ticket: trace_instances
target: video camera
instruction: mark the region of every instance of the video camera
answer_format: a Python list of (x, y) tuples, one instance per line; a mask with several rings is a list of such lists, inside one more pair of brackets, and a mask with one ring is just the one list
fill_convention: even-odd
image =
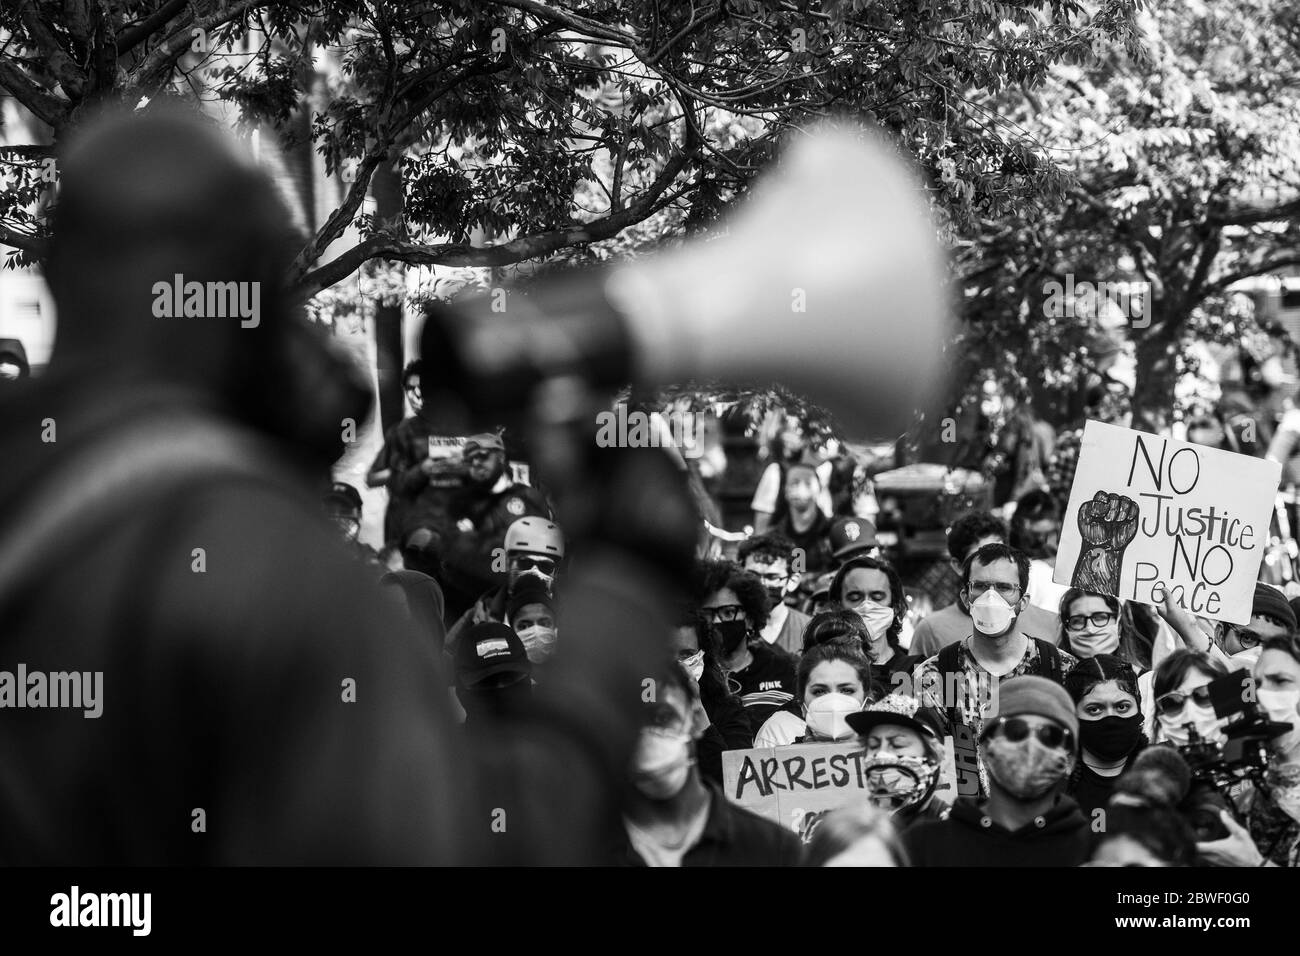
[(1215, 680), (1207, 687), (1216, 716), (1230, 721), (1225, 728), (1226, 739), (1221, 743), (1202, 739), (1193, 726), (1189, 730), (1189, 743), (1176, 748), (1190, 769), (1191, 779), (1187, 795), (1180, 808), (1200, 840), (1220, 839), (1228, 834), (1219, 817), (1220, 809), (1236, 813), (1231, 797), (1232, 787), (1248, 780), (1259, 786), (1270, 761), (1268, 741), (1292, 729), (1290, 724), (1271, 721), (1255, 700), (1254, 678), (1246, 671), (1236, 671)]

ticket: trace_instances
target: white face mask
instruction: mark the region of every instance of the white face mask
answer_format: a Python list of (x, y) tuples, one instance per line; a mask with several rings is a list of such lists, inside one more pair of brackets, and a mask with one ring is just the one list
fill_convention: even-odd
[(881, 639), (893, 623), (895, 618), (894, 610), (890, 607), (866, 599), (853, 610), (862, 618), (872, 641), (877, 641)]
[(1300, 689), (1289, 691), (1276, 691), (1261, 689), (1256, 692), (1257, 703), (1266, 711), (1270, 721), (1292, 723), (1292, 730), (1272, 739), (1271, 744), (1275, 750), (1285, 753), (1295, 748), (1300, 742)]
[(862, 702), (851, 696), (839, 693), (831, 693), (818, 696), (806, 707), (806, 724), (809, 732), (820, 738), (832, 740), (844, 740), (854, 736), (855, 732), (847, 725), (847, 715), (861, 710)]
[(1083, 633), (1067, 632), (1070, 648), (1079, 656), (1085, 658), (1091, 658), (1101, 654), (1113, 654), (1119, 647), (1120, 637), (1117, 629), (1103, 631), (1099, 633)]
[(642, 730), (633, 759), (633, 783), (647, 797), (654, 800), (667, 800), (677, 795), (686, 784), (692, 762), (690, 751), (691, 737), (685, 733), (675, 733), (653, 728), (647, 728)]
[(1245, 669), (1253, 671), (1254, 667), (1258, 660), (1262, 652), (1262, 647), (1257, 647), (1246, 649), (1230, 656), (1230, 660), (1235, 664), (1234, 669)]
[(1223, 743), (1225, 736), (1222, 727), (1222, 719), (1217, 716), (1213, 708), (1189, 703), (1181, 714), (1173, 718), (1168, 718), (1162, 713), (1158, 719), (1163, 734), (1166, 739), (1177, 746), (1184, 746), (1188, 744), (1190, 737), (1186, 724), (1192, 724), (1202, 742)]
[(557, 629), (538, 625), (516, 631), (524, 646), (530, 661), (535, 664), (543, 662), (553, 654), (557, 637)]
[(1010, 604), (995, 590), (990, 588), (970, 605), (970, 613), (977, 630), (986, 635), (999, 636), (1008, 630), (1016, 617), (1014, 606)]
[(680, 661), (681, 664), (687, 671), (692, 680), (698, 684), (704, 670), (704, 654), (703, 650), (699, 650), (693, 655)]

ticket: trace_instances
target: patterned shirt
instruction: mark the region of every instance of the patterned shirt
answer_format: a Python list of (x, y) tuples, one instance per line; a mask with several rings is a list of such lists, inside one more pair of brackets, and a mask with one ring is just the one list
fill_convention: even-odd
[[(1026, 675), (1050, 676), (1035, 640), (1029, 640), (1023, 657), (1010, 672), (997, 678), (977, 662), (970, 650), (972, 638), (968, 637), (960, 642), (957, 654), (960, 672), (952, 675), (945, 681), (939, 667), (939, 655), (932, 656), (917, 667), (912, 677), (913, 694), (922, 705), (938, 709), (947, 718), (953, 710), (957, 719), (969, 732), (949, 726), (948, 731), (954, 738), (954, 748), (958, 761), (959, 795), (969, 796), (973, 793), (961, 793), (963, 750), (968, 769), (978, 772), (980, 796), (988, 794), (987, 772), (978, 756), (977, 745), (987, 721), (996, 715), (997, 700), (996, 693), (999, 682)], [(1064, 678), (1077, 663), (1077, 657), (1057, 649), (1061, 662), (1060, 678)], [(972, 778), (968, 790), (974, 785)]]
[(1263, 792), (1256, 791), (1248, 816), (1248, 828), (1251, 836), (1260, 852), (1279, 867), (1300, 867), (1300, 822), (1281, 808), (1277, 798), (1282, 795), (1293, 808), (1300, 808), (1300, 766), (1288, 765), (1278, 768), (1270, 768), (1265, 778)]

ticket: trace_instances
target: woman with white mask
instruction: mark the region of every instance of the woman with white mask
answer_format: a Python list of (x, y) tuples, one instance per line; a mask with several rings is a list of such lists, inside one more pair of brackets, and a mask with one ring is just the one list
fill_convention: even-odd
[(1139, 633), (1128, 606), (1114, 597), (1070, 587), (1063, 595), (1059, 607), (1059, 648), (1081, 659), (1089, 659), (1102, 654), (1118, 657), (1140, 673), (1150, 668), (1152, 642)]
[(1217, 660), (1204, 653), (1183, 648), (1175, 651), (1163, 660), (1155, 672), (1153, 683), (1156, 719), (1155, 742), (1166, 742), (1180, 747), (1189, 744), (1193, 729), (1201, 742), (1222, 743), (1225, 739), (1224, 728), (1226, 721), (1215, 714), (1207, 688), (1214, 680), (1227, 674), (1227, 668)]
[(803, 718), (787, 711), (777, 711), (761, 727), (754, 740), (755, 748), (783, 746), (795, 743), (855, 741), (856, 735), (847, 720), (848, 715), (861, 711), (868, 699), (872, 678), (871, 666), (867, 659), (853, 647), (840, 644), (823, 644), (811, 648), (801, 657), (797, 672), (798, 699), (802, 702)]

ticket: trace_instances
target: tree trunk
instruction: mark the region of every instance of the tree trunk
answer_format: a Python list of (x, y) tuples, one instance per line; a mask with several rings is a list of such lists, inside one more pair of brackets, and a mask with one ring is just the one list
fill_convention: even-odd
[(1135, 390), (1132, 396), (1133, 428), (1156, 433), (1167, 427), (1171, 420), (1175, 397), (1179, 335), (1187, 317), (1164, 314), (1160, 301), (1152, 303), (1151, 323), (1147, 329), (1132, 329), (1130, 333), (1135, 342), (1136, 350)]
[[(404, 397), (401, 385), (401, 373), (406, 362), (403, 339), (403, 307), (400, 301), (390, 306), (379, 303), (375, 311), (375, 326), (379, 407), (381, 427), (385, 433), (402, 419), (404, 412)], [(376, 205), (375, 212), (377, 218), (391, 220), (401, 215), (403, 208), (400, 173), (395, 162), (380, 165), (373, 174), (371, 188)]]

